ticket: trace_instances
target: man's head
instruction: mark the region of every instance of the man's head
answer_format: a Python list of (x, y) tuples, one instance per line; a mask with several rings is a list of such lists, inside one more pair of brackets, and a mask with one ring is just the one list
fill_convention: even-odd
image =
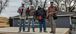
[(34, 7), (34, 5), (31, 5), (31, 7)]
[(24, 4), (22, 2), (22, 7), (24, 7)]
[(55, 2), (50, 2), (50, 5), (53, 6), (53, 3)]
[(42, 9), (40, 8), (42, 7), (38, 6), (38, 10)]
[(34, 5), (31, 5), (31, 9), (34, 9)]

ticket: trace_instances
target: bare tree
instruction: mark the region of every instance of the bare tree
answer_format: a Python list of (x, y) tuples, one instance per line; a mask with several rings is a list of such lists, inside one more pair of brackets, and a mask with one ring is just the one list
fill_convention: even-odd
[(2, 0), (0, 0), (0, 14), (2, 10)]
[(65, 8), (67, 13), (68, 11), (69, 13), (70, 9), (71, 11), (74, 6), (71, 8), (67, 8), (67, 6), (70, 7), (72, 6), (70, 6), (72, 1), (76, 1), (74, 0), (54, 0), (59, 6), (60, 2), (64, 1), (64, 4), (66, 8)]
[(37, 8), (38, 2), (38, 0), (34, 0), (36, 1), (36, 4), (35, 8)]
[(48, 0), (45, 0), (43, 7), (44, 8), (45, 8), (46, 2)]
[[(74, 5), (71, 6), (71, 3), (75, 0), (66, 0), (66, 4), (67, 2), (66, 6), (68, 4), (67, 10), (68, 12), (72, 12), (73, 8), (74, 10)], [(74, 2), (74, 4), (75, 4), (75, 3)]]
[(2, 11), (5, 7), (6, 5), (7, 7), (7, 4), (8, 0), (5, 0), (4, 4), (2, 0), (0, 0), (0, 15)]
[(32, 6), (32, 0), (29, 0), (29, 1)]

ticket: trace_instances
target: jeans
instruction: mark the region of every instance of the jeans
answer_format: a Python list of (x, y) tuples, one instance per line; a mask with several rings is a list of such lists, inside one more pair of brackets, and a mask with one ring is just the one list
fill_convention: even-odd
[(46, 20), (45, 19), (41, 19), (43, 20), (39, 21), (40, 32), (42, 32), (42, 26), (43, 28), (45, 33), (46, 29)]
[(35, 32), (34, 28), (34, 24), (35, 22), (34, 17), (31, 22), (32, 24), (32, 28), (33, 32)]
[(35, 22), (34, 18), (33, 18), (29, 19), (29, 21), (28, 32), (30, 31), (30, 24), (32, 24), (32, 28), (33, 32), (35, 32), (34, 28), (34, 24)]
[(22, 19), (21, 20), (19, 28), (19, 32), (21, 32), (22, 28), (24, 32), (25, 30), (25, 21), (26, 20)]

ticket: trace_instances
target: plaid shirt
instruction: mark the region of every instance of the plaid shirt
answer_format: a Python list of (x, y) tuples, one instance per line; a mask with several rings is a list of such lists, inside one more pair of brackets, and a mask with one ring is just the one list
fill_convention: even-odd
[(52, 15), (52, 17), (54, 13), (55, 14), (57, 10), (58, 9), (54, 6), (52, 7), (51, 5), (48, 9), (48, 15)]

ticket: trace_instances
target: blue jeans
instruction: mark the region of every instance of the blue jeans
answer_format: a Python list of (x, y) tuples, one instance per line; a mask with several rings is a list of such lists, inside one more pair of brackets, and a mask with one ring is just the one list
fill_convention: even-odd
[(33, 32), (35, 32), (34, 28), (34, 24), (35, 22), (34, 18), (30, 18), (32, 19), (29, 19), (29, 22), (28, 31), (30, 31), (30, 24), (32, 24), (32, 28)]
[(20, 24), (19, 28), (19, 32), (21, 32), (22, 28), (24, 32), (25, 30), (25, 20), (23, 19), (19, 20), (21, 21)]
[(32, 24), (32, 28), (33, 32), (35, 32), (34, 28), (34, 24), (35, 22), (34, 17), (31, 22)]
[(41, 19), (43, 20), (39, 21), (40, 32), (42, 32), (42, 26), (44, 29), (44, 33), (46, 30), (46, 20), (45, 19)]

